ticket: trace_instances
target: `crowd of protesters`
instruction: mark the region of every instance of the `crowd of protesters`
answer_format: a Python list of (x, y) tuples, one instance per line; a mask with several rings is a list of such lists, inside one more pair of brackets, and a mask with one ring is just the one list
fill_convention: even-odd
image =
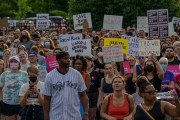
[[(111, 31), (107, 30), (95, 31), (91, 29), (80, 31), (76, 31), (69, 27), (61, 27), (54, 31), (48, 30), (23, 30), (17, 29), (6, 32), (0, 37), (0, 98), (1, 102), (0, 107), (0, 114), (5, 116), (5, 120), (76, 120), (81, 119), (86, 120), (98, 120), (102, 119), (113, 120), (163, 120), (167, 117), (174, 119), (178, 119), (180, 116), (180, 104), (179, 100), (180, 92), (180, 73), (175, 74), (167, 70), (166, 69), (168, 65), (180, 65), (180, 37), (175, 33), (171, 36), (167, 36), (163, 39), (160, 40), (158, 36), (154, 35), (152, 40), (158, 38), (161, 42), (161, 54), (159, 57), (152, 54), (148, 56), (132, 56), (124, 55), (124, 61), (129, 61), (131, 72), (127, 74), (125, 73), (122, 62), (118, 62), (104, 63), (102, 48), (104, 44), (104, 38), (120, 38), (124, 35), (133, 37), (134, 36), (148, 40), (148, 34), (142, 30), (137, 31), (135, 27), (128, 27), (119, 31)], [(70, 57), (68, 53), (63, 51), (59, 42), (59, 35), (73, 34), (82, 32), (83, 39), (91, 39), (92, 56), (82, 56)], [(56, 56), (60, 68), (56, 68), (48, 73), (46, 59), (50, 56)], [(171, 99), (157, 100), (156, 96), (158, 92), (168, 92), (175, 96)], [(80, 118), (80, 105), (83, 109), (83, 113)]]

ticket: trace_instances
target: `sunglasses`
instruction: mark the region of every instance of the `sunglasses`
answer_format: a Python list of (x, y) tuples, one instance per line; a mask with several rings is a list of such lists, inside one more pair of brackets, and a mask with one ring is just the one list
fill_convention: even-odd
[(154, 91), (147, 91), (142, 93), (148, 93), (150, 95), (156, 95), (158, 91), (156, 90)]

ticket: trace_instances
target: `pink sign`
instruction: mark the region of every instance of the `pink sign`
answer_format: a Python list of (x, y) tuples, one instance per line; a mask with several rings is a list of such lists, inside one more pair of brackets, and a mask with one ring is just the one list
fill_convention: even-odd
[(173, 72), (174, 76), (175, 75), (179, 73), (180, 73), (179, 65), (168, 65), (166, 70)]
[(130, 64), (129, 66), (129, 61), (124, 61), (123, 64), (125, 74), (127, 74), (131, 73)]
[(49, 72), (55, 68), (58, 68), (59, 66), (59, 65), (56, 60), (56, 57), (54, 56), (50, 56), (46, 58), (46, 64), (48, 69), (48, 73)]

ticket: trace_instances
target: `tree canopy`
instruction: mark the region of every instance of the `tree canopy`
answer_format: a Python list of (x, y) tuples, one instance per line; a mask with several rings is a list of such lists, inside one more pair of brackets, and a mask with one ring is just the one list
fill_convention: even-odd
[(6, 16), (8, 16), (12, 18), (21, 19), (27, 17), (35, 16), (37, 12), (38, 13), (49, 13), (52, 15), (58, 15), (70, 18), (72, 18), (72, 15), (77, 14), (91, 12), (92, 19), (93, 23), (93, 27), (96, 29), (101, 29), (102, 25), (103, 18), (105, 14), (112, 15), (119, 15), (123, 16), (123, 25), (126, 26), (136, 23), (137, 16), (146, 16), (147, 10), (160, 9), (168, 9), (169, 13), (169, 17), (170, 21), (173, 16), (180, 17), (180, 0), (145, 0), (147, 1), (141, 0), (0, 0), (1, 4), (0, 5), (0, 15), (1, 17)]

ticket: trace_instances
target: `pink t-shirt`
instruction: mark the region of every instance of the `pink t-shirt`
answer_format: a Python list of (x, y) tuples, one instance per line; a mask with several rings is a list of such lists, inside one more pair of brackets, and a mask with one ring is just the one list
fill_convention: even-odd
[(180, 74), (177, 74), (175, 77), (178, 84), (180, 85)]

